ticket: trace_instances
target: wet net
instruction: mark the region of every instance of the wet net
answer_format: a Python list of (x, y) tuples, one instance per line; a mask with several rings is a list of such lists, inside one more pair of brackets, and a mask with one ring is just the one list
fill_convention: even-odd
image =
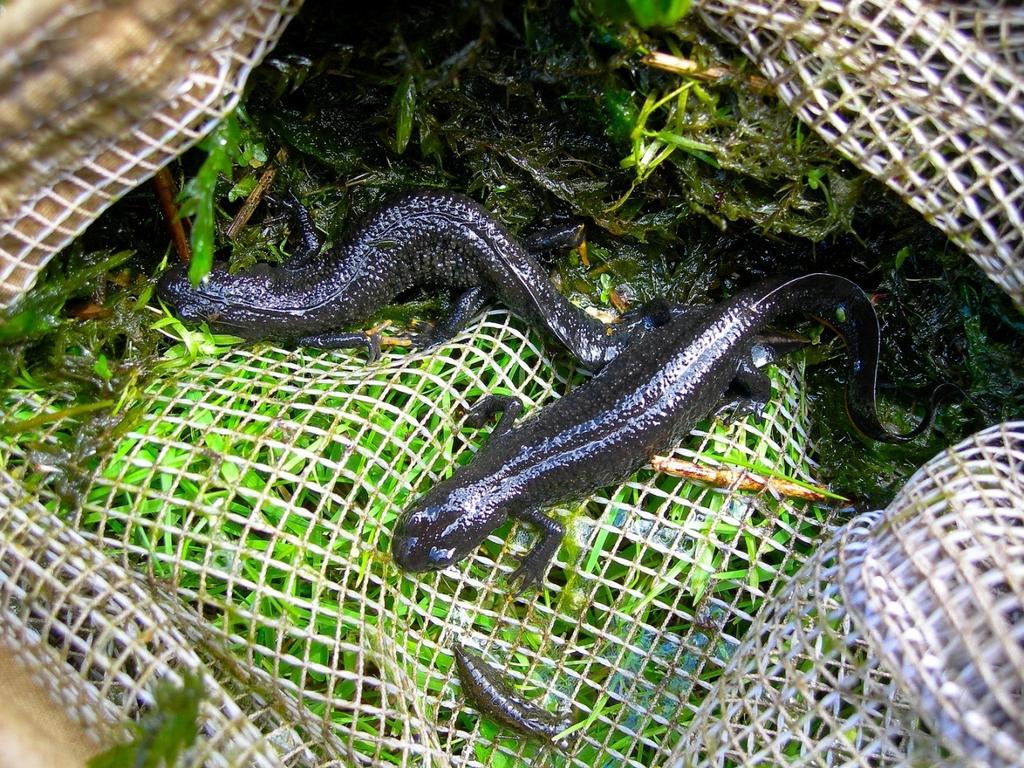
[[(187, 764), (230, 765), (817, 765), (1022, 764), (1022, 424), (1003, 425), (966, 441), (922, 468), (889, 509), (839, 528), (832, 507), (784, 498), (773, 485), (759, 491), (711, 488), (642, 469), (631, 481), (556, 513), (570, 531), (541, 591), (513, 599), (504, 580), (533, 539), (524, 527), (501, 528), (468, 560), (440, 574), (405, 578), (388, 560), (388, 539), (398, 512), (476, 450), (487, 432), (463, 427), (463, 411), (485, 393), (517, 394), (533, 410), (582, 380), (512, 315), (496, 310), (430, 355), (392, 350), (373, 366), (348, 353), (202, 347), (195, 337), (181, 336), (139, 398), (84, 414), (47, 392), (4, 394), (0, 457), (0, 640), (98, 744), (123, 736), (125, 722), (151, 706), (155, 682), (199, 672), (206, 688), (199, 742), (187, 753)], [(882, 179), (955, 240), (1019, 304), (1023, 303), (1020, 228), (1022, 11), (1003, 4), (724, 2), (701, 3), (703, 18), (754, 58), (795, 111), (855, 163)], [(23, 294), (47, 260), (117, 197), (200, 137), (234, 103), (248, 72), (278, 35), (296, 3), (213, 3), (189, 23), (166, 24), (169, 3), (108, 4), (130, 19), (136, 6), (151, 29), (181, 29), (162, 68), (129, 113), (82, 122), (103, 130), (70, 149), (22, 135), (0, 155), (0, 303)], [(701, 425), (674, 453), (678, 458), (814, 483), (815, 470), (800, 368), (772, 371), (775, 393), (763, 419)], [(575, 704), (577, 720), (588, 718), (572, 755), (563, 756), (498, 729), (463, 700), (452, 667), (452, 639), (476, 649), (550, 708)], [(20, 20), (16, 0), (0, 16), (2, 98), (35, 114), (69, 110), (60, 88), (29, 87), (11, 72), (21, 50), (81, 20), (73, 14)]]
[(62, 0), (12, 0), (0, 16), (0, 308), (34, 285), (39, 270), (110, 205), (202, 138), (237, 104), (248, 75), (276, 41), (302, 0), (221, 0), (192, 4), (161, 0), (106, 1), (94, 3), (67, 3)]
[(690, 727), (702, 737), (685, 739), (674, 752), (672, 766), (751, 764), (858, 766), (862, 765), (1021, 766), (1024, 743), (1024, 621), (1024, 423), (1001, 424), (976, 435), (929, 462), (908, 483), (886, 511), (864, 514), (838, 530), (756, 620)]
[(805, 2), (797, 0), (704, 0), (696, 4), (709, 25), (742, 48), (774, 84), (779, 95), (801, 119), (852, 162), (899, 193), (901, 197), (959, 245), (1020, 307), (1024, 307), (1024, 162), (1024, 8), (1013, 0), (966, 3), (919, 0), (850, 0), (846, 2)]

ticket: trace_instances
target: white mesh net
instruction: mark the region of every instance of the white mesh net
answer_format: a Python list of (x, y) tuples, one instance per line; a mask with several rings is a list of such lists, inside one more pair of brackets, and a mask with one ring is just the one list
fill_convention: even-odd
[(61, 0), (11, 0), (0, 18), (0, 308), (32, 286), (40, 269), (111, 204), (208, 133), (221, 118), (236, 105), (249, 73), (276, 41), (302, 0), (220, 0), (189, 5), (171, 0), (135, 0), (131, 2), (66, 3)]
[(711, 27), (741, 47), (776, 87), (779, 95), (799, 117), (850, 160), (899, 193), (903, 199), (951, 237), (1019, 306), (1024, 308), (1024, 225), (1021, 213), (1024, 190), (1024, 9), (1012, 0), (966, 4), (905, 0), (701, 0), (696, 7)]
[(689, 738), (676, 749), (673, 766), (778, 763), (813, 766), (910, 765), (1018, 766), (1024, 762), (1024, 541), (1024, 422), (1004, 424), (979, 433), (928, 463), (908, 483), (886, 511), (862, 515), (838, 531), (757, 619), (689, 730), (701, 738)]
[[(155, 377), (119, 427), (124, 413), (69, 413), (55, 394), (4, 394), (0, 455), (0, 636), (70, 714), (101, 740), (122, 734), (119, 724), (152, 701), (153, 681), (199, 670), (207, 690), (201, 739), (186, 761), (196, 765), (506, 765), (510, 762), (626, 766), (784, 763), (824, 765), (1021, 764), (1021, 425), (1005, 425), (967, 441), (922, 469), (887, 512), (858, 518), (821, 547), (833, 520), (830, 509), (756, 493), (706, 488), (644, 470), (626, 484), (561, 513), (571, 531), (541, 593), (512, 601), (502, 577), (530, 540), (527, 530), (498, 531), (471, 560), (441, 575), (404, 579), (388, 561), (386, 540), (397, 512), (478, 445), (481, 435), (461, 428), (461, 409), (484, 392), (512, 392), (536, 408), (565, 391), (573, 377), (509, 314), (494, 311), (468, 332), (432, 355), (391, 353), (373, 367), (350, 355), (260, 349), (184, 358)], [(1020, 210), (1023, 13), (1008, 4), (704, 0), (700, 14), (752, 56), (794, 111), (859, 166), (879, 177), (955, 240), (1019, 304), (1024, 304)], [(0, 17), (0, 113), (63, 114), (75, 101), (57, 86), (29, 99), (11, 68), (29, 47), (87, 20), (116, 41), (117, 25), (88, 16), (137, 9), (160, 34), (147, 39), (167, 60), (124, 114), (93, 121), (101, 130), (74, 146), (3, 137), (0, 188), (0, 305), (24, 293), (46, 261), (118, 197), (198, 139), (235, 103), (249, 70), (273, 43), (298, 2), (217, 2), (190, 16), (175, 3), (95, 4), (79, 16), (45, 7), (15, 34), (9, 22), (29, 4), (13, 0)], [(546, 704), (578, 702), (594, 711), (575, 754), (565, 759), (496, 729), (464, 703), (452, 678), (451, 641), (456, 636), (541, 693)], [(764, 419), (694, 433), (676, 454), (813, 481), (801, 370), (775, 372), (776, 393)], [(104, 452), (84, 451), (80, 433), (103, 440)]]

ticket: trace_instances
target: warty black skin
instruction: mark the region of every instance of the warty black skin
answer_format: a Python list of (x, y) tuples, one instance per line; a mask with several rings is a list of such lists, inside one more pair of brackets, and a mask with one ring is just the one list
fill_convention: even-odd
[(510, 580), (522, 579), (521, 588), (540, 581), (564, 534), (562, 526), (542, 513), (542, 509), (560, 501), (580, 499), (605, 486), (623, 481), (653, 456), (674, 446), (718, 404), (730, 385), (737, 385), (755, 403), (764, 403), (772, 392), (766, 375), (751, 365), (751, 350), (764, 326), (783, 314), (802, 313), (820, 317), (845, 340), (850, 365), (846, 407), (853, 426), (875, 440), (899, 442), (911, 439), (929, 427), (935, 403), (917, 428), (905, 435), (889, 433), (879, 421), (874, 405), (879, 348), (879, 325), (870, 300), (856, 284), (836, 275), (819, 273), (793, 278), (773, 278), (747, 289), (719, 305), (673, 317), (629, 347), (590, 380), (512, 429), (511, 424), (521, 405), (513, 398), (485, 398), (472, 412), (474, 422), (503, 409), (502, 420), (471, 461), (431, 489), (399, 518), (392, 546), (395, 563), (407, 571), (437, 570), (463, 559), (509, 517), (530, 522), (542, 535)]
[[(462, 195), (440, 191), (424, 191), (406, 195), (381, 208), (342, 244), (324, 253), (309, 215), (294, 198), (285, 202), (300, 231), (300, 245), (292, 259), (278, 268), (263, 263), (234, 276), (219, 262), (198, 286), (191, 286), (185, 265), (174, 266), (159, 279), (156, 293), (186, 321), (208, 321), (214, 328), (250, 339), (271, 339), (323, 348), (365, 346), (372, 359), (379, 350), (379, 339), (366, 333), (341, 331), (345, 327), (364, 320), (412, 286), (440, 285), (464, 290), (451, 317), (418, 341), (429, 347), (458, 333), (492, 296), (533, 324), (545, 328), (586, 367), (595, 371), (615, 356), (631, 335), (627, 327), (609, 327), (574, 306), (553, 287), (546, 272), (486, 209)], [(536, 246), (552, 245), (538, 240)]]
[(524, 735), (550, 743), (564, 751), (568, 751), (572, 742), (568, 739), (556, 740), (556, 736), (573, 724), (570, 714), (553, 713), (534, 704), (517, 692), (505, 679), (501, 672), (487, 663), (478, 655), (456, 642), (454, 648), (457, 671), (466, 697), (479, 712)]

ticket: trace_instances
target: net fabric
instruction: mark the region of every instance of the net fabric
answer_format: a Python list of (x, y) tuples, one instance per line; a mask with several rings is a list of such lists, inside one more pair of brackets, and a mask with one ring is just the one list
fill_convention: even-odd
[(942, 5), (944, 12), (948, 12), (952, 22), (959, 31), (977, 40), (979, 44), (998, 55), (1011, 67), (1019, 68), (1024, 62), (1024, 10), (1017, 4), (1000, 0), (989, 0), (972, 4), (947, 2)]
[(46, 512), (34, 498), (26, 498), (16, 481), (4, 471), (0, 474), (0, 640), (17, 654), (19, 661), (42, 683), (53, 700), (84, 727), (87, 735), (100, 743), (125, 736), (124, 723), (152, 701), (151, 687), (156, 678), (179, 682), (181, 670), (205, 672), (206, 696), (202, 714), (208, 734), (194, 750), (194, 765), (277, 765), (276, 752), (235, 699), (212, 679), (182, 631), (176, 627), (151, 590), (140, 585), (138, 577), (117, 566), (58, 518)]
[(72, 5), (59, 0), (13, 0), (0, 16), (0, 199), (0, 309), (33, 285), (40, 269), (111, 204), (208, 133), (237, 102), (249, 73), (276, 41), (302, 0), (218, 0), (190, 5), (168, 0), (107, 1)]
[(936, 457), (915, 474), (886, 511), (864, 514), (836, 532), (755, 622), (673, 757), (671, 766), (782, 763), (804, 766), (921, 765), (954, 766), (1019, 766), (1024, 764), (1024, 713), (1020, 705), (1024, 682), (1024, 435), (1024, 422), (991, 427)]
[(739, 46), (773, 82), (778, 94), (800, 118), (853, 163), (890, 187), (959, 245), (1020, 307), (1024, 308), (1024, 88), (1024, 11), (1014, 2), (942, 3), (914, 0), (702, 0), (694, 5), (711, 27)]
[[(658, 765), (684, 731), (682, 713), (692, 714), (739, 641), (734, 633), (801, 563), (830, 523), (830, 510), (760, 494), (702, 487), (645, 470), (621, 487), (597, 495), (581, 510), (561, 510), (573, 544), (562, 549), (548, 577), (550, 594), (511, 599), (505, 579), (534, 537), (527, 529), (500, 530), (469, 560), (443, 573), (402, 578), (388, 561), (386, 540), (399, 510), (473, 451), (483, 433), (461, 427), (464, 409), (483, 393), (499, 390), (521, 395), (531, 409), (565, 392), (573, 371), (550, 358), (517, 318), (495, 310), (469, 332), (431, 354), (389, 352), (382, 363), (366, 366), (358, 355), (293, 352), (264, 347), (198, 360), (155, 381), (139, 405), (143, 420), (90, 461), (63, 461), (81, 474), (55, 471), (82, 425), (55, 420), (43, 437), (0, 438), (0, 460), (10, 469), (5, 481), (21, 491), (18, 551), (46, 551), (63, 543), (43, 525), (58, 525), (105, 568), (92, 571), (96, 594), (127, 593), (139, 612), (158, 615), (173, 651), (158, 652), (141, 631), (123, 640), (148, 674), (123, 681), (141, 691), (167, 671), (200, 663), (266, 738), (296, 765), (499, 765), (510, 757), (534, 764), (555, 760), (537, 745), (492, 729), (461, 698), (451, 665), (453, 638), (479, 650), (517, 681), (529, 680), (549, 706), (608, 695), (607, 703), (569, 764)], [(797, 478), (810, 479), (799, 369), (775, 374), (776, 392), (764, 422), (746, 420), (718, 431), (698, 430), (675, 454), (682, 458), (730, 455)], [(0, 610), (8, 636), (53, 619), (49, 606), (64, 606), (82, 582), (50, 579), (36, 615), (27, 615), (21, 598), (5, 589)], [(23, 419), (60, 410), (54, 396), (38, 395), (3, 405)], [(27, 594), (37, 571), (11, 555), (3, 559), (4, 578)], [(84, 670), (67, 664), (40, 670), (55, 688)], [(92, 664), (87, 671), (89, 685), (108, 691), (108, 675), (129, 673)], [(716, 596), (715, 584), (756, 565), (725, 601)], [(212, 738), (232, 725), (208, 720), (204, 731)], [(657, 742), (643, 735), (654, 722), (664, 730)], [(69, 488), (82, 504), (67, 506)], [(645, 575), (654, 589), (634, 586)]]

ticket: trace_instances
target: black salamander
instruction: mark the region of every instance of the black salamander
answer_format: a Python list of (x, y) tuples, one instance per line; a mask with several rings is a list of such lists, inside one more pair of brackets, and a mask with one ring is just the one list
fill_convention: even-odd
[(480, 656), (456, 642), (454, 648), (457, 671), (462, 684), (462, 690), (476, 709), (499, 723), (530, 737), (536, 738), (553, 745), (563, 751), (568, 751), (571, 745), (570, 738), (556, 739), (558, 735), (573, 724), (569, 713), (559, 714), (553, 713), (536, 705), (512, 688), (499, 671), (485, 662)]
[[(319, 348), (365, 347), (371, 359), (379, 353), (379, 337), (342, 329), (365, 319), (413, 286), (440, 285), (463, 290), (451, 316), (416, 341), (428, 347), (454, 336), (493, 297), (563, 343), (582, 365), (595, 371), (615, 356), (632, 334), (627, 322), (608, 327), (573, 305), (555, 289), (546, 272), (486, 209), (462, 195), (437, 190), (408, 194), (381, 208), (343, 243), (325, 253), (309, 215), (296, 200), (285, 201), (299, 232), (299, 244), (290, 260), (278, 268), (264, 263), (232, 276), (222, 262), (197, 286), (190, 285), (185, 264), (173, 267), (160, 278), (156, 293), (186, 321), (208, 321), (212, 327), (249, 339), (273, 339)], [(555, 240), (539, 238), (529, 242), (538, 247), (578, 244), (579, 230), (565, 229)]]
[(874, 440), (897, 442), (909, 440), (926, 430), (932, 421), (935, 394), (927, 415), (915, 429), (904, 435), (888, 432), (879, 421), (874, 404), (879, 348), (879, 325), (869, 298), (855, 283), (835, 275), (819, 273), (794, 278), (774, 278), (747, 289), (718, 305), (668, 318), (662, 326), (649, 330), (641, 343), (632, 344), (589, 381), (513, 428), (512, 424), (522, 405), (517, 399), (489, 396), (476, 405), (466, 423), (480, 424), (490, 415), (502, 411), (502, 419), (471, 461), (429, 491), (399, 517), (392, 545), (395, 562), (407, 571), (439, 570), (470, 555), (485, 537), (510, 517), (528, 522), (540, 531), (540, 540), (525, 557), (510, 581), (521, 579), (521, 588), (540, 582), (564, 535), (563, 527), (542, 512), (556, 502), (583, 498), (599, 488), (624, 481), (654, 455), (672, 447), (718, 404), (730, 385), (736, 385), (753, 404), (766, 402), (772, 391), (767, 376), (752, 364), (751, 352), (761, 330), (781, 314), (804, 313), (819, 317), (838, 332), (846, 344), (849, 362), (847, 412), (855, 428)]

